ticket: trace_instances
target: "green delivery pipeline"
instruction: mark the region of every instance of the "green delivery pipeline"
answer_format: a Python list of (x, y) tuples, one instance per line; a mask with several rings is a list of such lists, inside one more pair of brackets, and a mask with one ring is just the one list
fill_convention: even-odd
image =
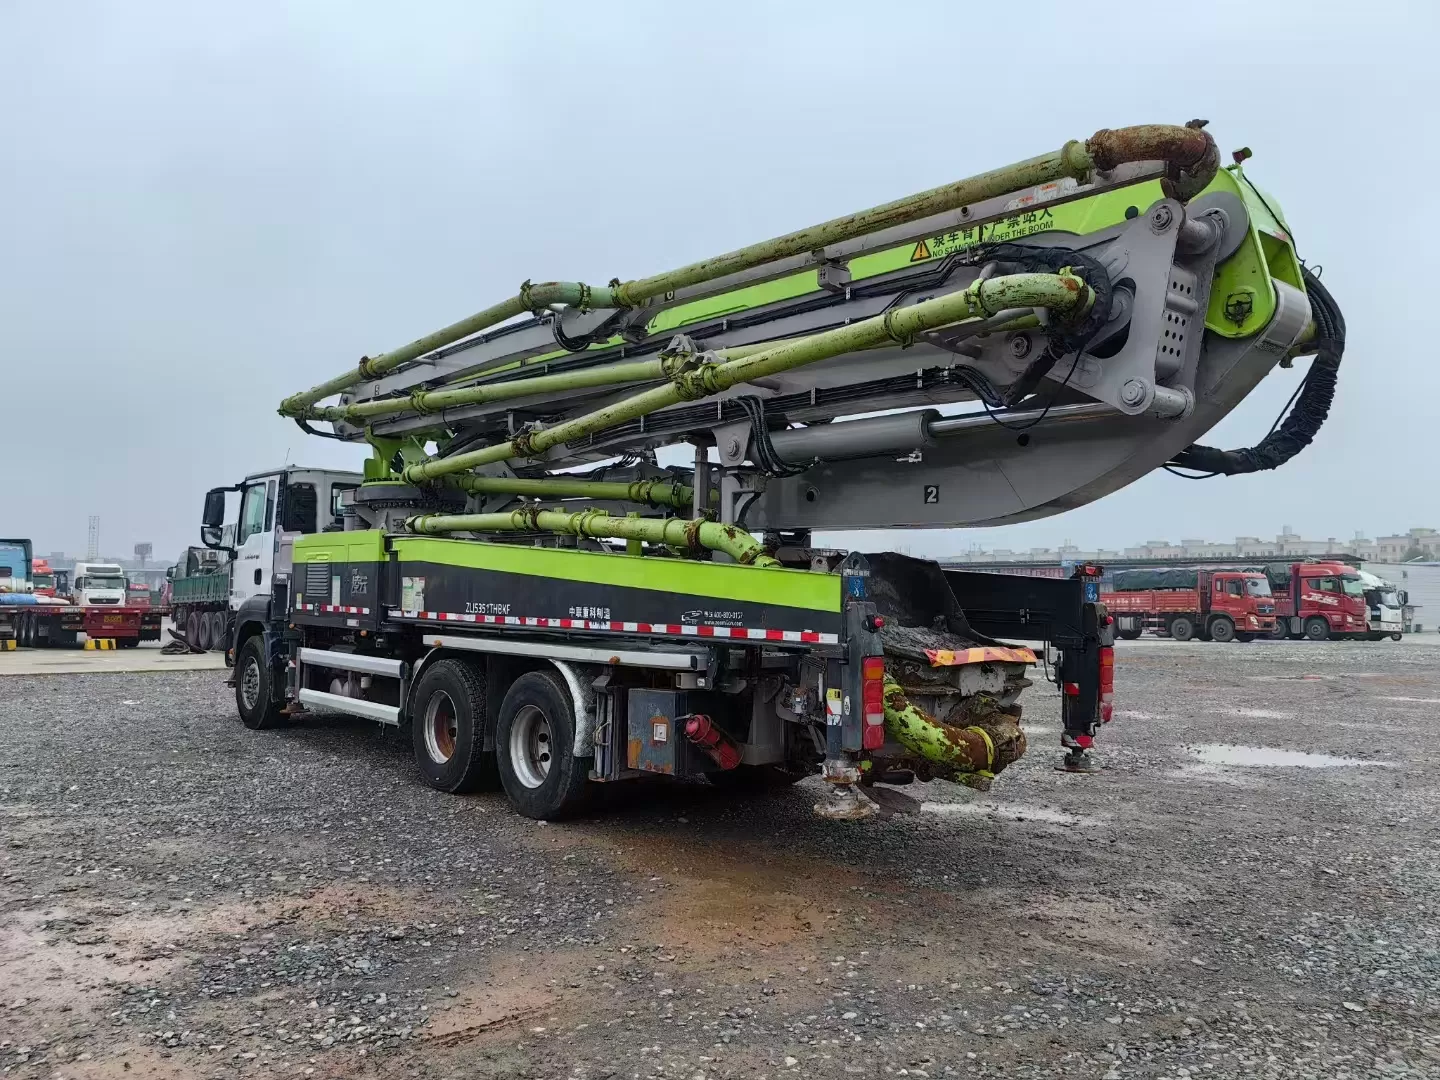
[(454, 515), (425, 514), (409, 518), (404, 525), (408, 531), (421, 534), (438, 534), (458, 532), (525, 532), (544, 531), (585, 537), (625, 539), (686, 549), (701, 548), (724, 553), (742, 564), (770, 568), (781, 566), (776, 560), (764, 554), (761, 543), (740, 528), (702, 520), (614, 517), (602, 511), (586, 511), (571, 513), (526, 508), (510, 512)]
[(424, 354), (480, 332), (516, 316), (559, 304), (581, 309), (634, 308), (664, 293), (712, 280), (1009, 193), (1066, 178), (1087, 182), (1095, 170), (1109, 170), (1126, 163), (1161, 160), (1168, 166), (1162, 185), (1166, 195), (1186, 202), (1205, 188), (1219, 167), (1219, 156), (1214, 141), (1196, 120), (1185, 126), (1143, 125), (1097, 132), (1083, 143), (1072, 140), (1056, 151), (951, 183), (654, 276), (601, 287), (575, 282), (524, 283), (517, 295), (378, 357), (362, 357), (357, 367), (281, 402), (280, 415), (298, 417), (314, 403), (363, 381), (375, 379)]
[[(652, 359), (617, 362), (585, 369), (434, 390), (418, 390), (406, 396), (381, 398), (345, 405), (307, 408), (301, 417), (306, 420), (345, 422), (360, 425), (379, 417), (407, 413), (426, 415), (452, 408), (575, 390), (666, 379), (682, 369), (683, 361), (677, 356), (662, 354)], [(751, 355), (781, 343), (773, 342), (732, 347), (719, 351), (726, 360)]]
[[(631, 482), (603, 481), (555, 476), (531, 479), (526, 478), (463, 475), (446, 477), (446, 484), (473, 494), (513, 495), (540, 498), (585, 498), (597, 500), (631, 502), (640, 504), (687, 509), (693, 505), (694, 492), (692, 486), (664, 480), (646, 480)], [(712, 503), (718, 494), (712, 489)]]
[(1022, 274), (999, 276), (975, 282), (964, 290), (945, 295), (718, 364), (704, 364), (677, 373), (670, 382), (552, 427), (525, 432), (508, 442), (410, 465), (401, 475), (406, 483), (421, 484), (478, 467), (516, 458), (531, 458), (572, 439), (585, 437), (673, 405), (714, 395), (734, 386), (837, 356), (891, 342), (907, 344), (919, 333), (975, 317), (988, 317), (1009, 309), (1044, 307), (1064, 321), (1085, 312), (1094, 298), (1090, 288), (1078, 277), (1064, 270), (1059, 274)]

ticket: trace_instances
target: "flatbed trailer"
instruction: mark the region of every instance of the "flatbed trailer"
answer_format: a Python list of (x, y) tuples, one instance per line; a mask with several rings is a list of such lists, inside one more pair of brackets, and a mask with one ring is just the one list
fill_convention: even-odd
[(12, 639), (21, 648), (74, 647), (80, 643), (79, 635), (96, 640), (113, 639), (120, 648), (132, 648), (144, 641), (160, 640), (163, 611), (159, 608), (126, 605), (93, 606), (37, 604), (23, 607), (0, 607), (0, 639)]

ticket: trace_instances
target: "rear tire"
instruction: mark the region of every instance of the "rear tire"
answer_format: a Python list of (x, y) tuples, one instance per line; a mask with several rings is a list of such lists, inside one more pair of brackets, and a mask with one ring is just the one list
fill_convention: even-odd
[(211, 630), (212, 626), (209, 613), (201, 612), (196, 616), (197, 628), (197, 635), (193, 643), (203, 651), (208, 651), (211, 647)]
[(1306, 619), (1304, 626), (1304, 634), (1307, 639), (1314, 641), (1324, 641), (1330, 637), (1330, 628), (1327, 620), (1319, 616)]
[(441, 659), (426, 668), (412, 697), (411, 724), (414, 756), (427, 784), (441, 791), (459, 793), (493, 785), (494, 768), (493, 757), (483, 749), (486, 708), (486, 680), (482, 667), (457, 659)]
[(117, 644), (120, 648), (137, 648), (141, 641), (137, 638), (124, 638), (118, 639)]
[(569, 690), (558, 677), (546, 671), (531, 671), (520, 676), (511, 686), (502, 703), (496, 731), (496, 756), (500, 780), (512, 805), (521, 815), (540, 820), (556, 820), (575, 812), (584, 803), (588, 781), (588, 761), (574, 757), (575, 718)]
[(237, 710), (244, 725), (251, 730), (263, 730), (282, 726), (286, 718), (281, 713), (281, 702), (275, 699), (275, 677), (265, 657), (263, 635), (257, 634), (246, 641), (237, 659), (235, 674), (235, 691)]
[(1234, 622), (1226, 616), (1221, 616), (1214, 619), (1211, 623), (1209, 629), (1210, 636), (1213, 641), (1221, 643), (1227, 643), (1233, 641), (1236, 636), (1236, 630)]
[(1117, 636), (1126, 640), (1135, 640), (1142, 636), (1143, 629), (1140, 627), (1132, 627), (1117, 630)]
[(1268, 636), (1272, 639), (1277, 640), (1283, 640), (1289, 638), (1289, 624), (1288, 619), (1277, 617), (1275, 626), (1268, 632)]
[(210, 638), (210, 648), (219, 651), (223, 651), (227, 648), (226, 633), (226, 614), (222, 612), (213, 612), (207, 616), (211, 623)]
[(1256, 634), (1251, 632), (1243, 632), (1237, 631), (1235, 636), (1237, 641), (1244, 643), (1249, 643), (1254, 641), (1256, 637)]
[(1195, 626), (1188, 617), (1180, 616), (1173, 619), (1170, 624), (1170, 634), (1174, 640), (1184, 642), (1191, 640), (1195, 633)]
[(183, 631), (187, 644), (193, 648), (198, 646), (200, 614), (192, 610), (188, 615), (183, 627)]

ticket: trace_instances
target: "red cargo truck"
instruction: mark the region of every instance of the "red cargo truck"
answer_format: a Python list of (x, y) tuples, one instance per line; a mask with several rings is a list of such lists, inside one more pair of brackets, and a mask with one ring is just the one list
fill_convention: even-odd
[(1362, 578), (1354, 567), (1338, 562), (1321, 561), (1266, 566), (1265, 570), (1272, 586), (1277, 617), (1272, 637), (1318, 640), (1333, 638), (1367, 638), (1369, 634), (1369, 607)]
[(1100, 600), (1115, 619), (1116, 635), (1128, 639), (1138, 638), (1145, 630), (1183, 642), (1195, 637), (1222, 642), (1253, 640), (1256, 636), (1273, 634), (1276, 619), (1270, 584), (1264, 572), (1243, 570), (1168, 567), (1115, 572), (1110, 591), (1101, 593)]

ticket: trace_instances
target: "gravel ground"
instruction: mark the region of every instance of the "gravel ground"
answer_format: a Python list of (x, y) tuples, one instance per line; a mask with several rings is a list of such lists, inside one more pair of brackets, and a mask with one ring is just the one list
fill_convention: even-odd
[[(12, 1077), (769, 1077), (1440, 1077), (1440, 856), (1436, 844), (1440, 646), (1258, 643), (1120, 647), (1117, 719), (1101, 740), (1105, 771), (1082, 777), (1054, 771), (1058, 700), (1041, 687), (1027, 702), (1032, 751), (981, 801), (941, 784), (919, 789), (926, 812), (855, 826), (815, 820), (813, 785), (739, 803), (701, 785), (630, 788), (588, 820), (545, 826), (513, 816), (499, 796), (443, 797), (418, 783), (406, 740), (361, 722), (332, 719), (270, 734), (243, 730), (217, 673), (16, 676), (0, 680), (0, 833), (0, 1070)], [(1336, 756), (1349, 764), (1260, 766), (1238, 745)]]

